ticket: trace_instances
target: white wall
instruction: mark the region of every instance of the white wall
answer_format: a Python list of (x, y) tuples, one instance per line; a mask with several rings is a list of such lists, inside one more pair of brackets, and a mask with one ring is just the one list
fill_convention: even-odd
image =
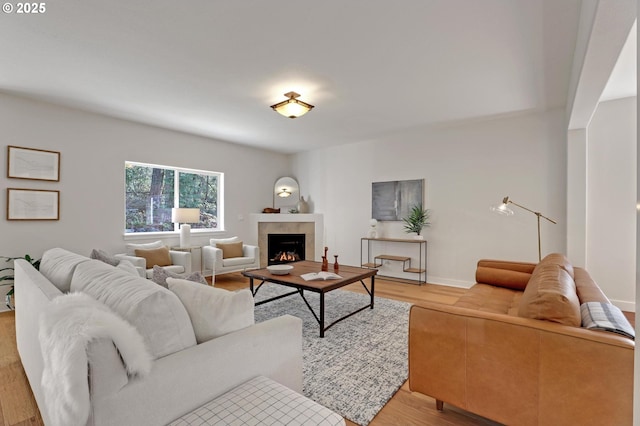
[[(223, 235), (237, 235), (245, 239), (250, 238), (248, 214), (259, 212), (265, 207), (271, 206), (273, 186), (276, 179), (289, 173), (290, 166), (288, 156), (98, 115), (5, 94), (0, 94), (0, 126), (3, 138), (0, 163), (6, 166), (7, 144), (61, 152), (61, 179), (59, 183), (6, 179), (6, 172), (1, 173), (2, 190), (0, 196), (2, 208), (6, 208), (6, 187), (60, 190), (60, 221), (31, 221), (21, 222), (0, 220), (0, 256), (21, 256), (26, 253), (39, 257), (48, 248), (59, 246), (88, 255), (92, 248), (102, 248), (111, 252), (124, 250), (124, 164), (126, 160), (223, 172), (225, 176), (225, 197), (226, 231)], [(208, 237), (192, 237), (193, 244), (208, 244)], [(179, 239), (177, 232), (174, 238), (165, 241), (177, 245)]]
[(600, 103), (588, 127), (587, 162), (587, 192), (586, 259), (589, 272), (605, 293), (616, 305), (626, 310), (635, 311), (636, 225), (636, 96)]
[[(366, 235), (371, 211), (371, 182), (378, 181), (425, 178), (426, 208), (432, 209), (432, 226), (423, 232), (428, 241), (428, 282), (467, 286), (474, 282), (476, 262), (482, 258), (497, 258), (537, 262), (538, 257), (536, 216), (516, 207), (516, 216), (506, 217), (490, 212), (489, 206), (500, 202), (504, 196), (557, 220), (559, 224), (541, 223), (543, 256), (551, 252), (565, 252), (566, 222), (566, 127), (563, 110), (558, 109), (551, 112), (508, 117), (423, 129), (351, 145), (321, 149), (295, 155), (293, 159), (294, 174), (300, 182), (301, 194), (308, 197), (314, 212), (325, 214), (326, 243), (331, 254), (339, 254), (342, 264), (359, 264), (360, 238)], [(401, 222), (386, 222), (382, 224), (382, 236), (406, 238)]]
[(586, 232), (587, 188), (587, 129), (573, 129), (568, 131), (567, 140), (567, 214), (566, 218), (567, 226), (567, 256), (574, 266), (586, 267)]

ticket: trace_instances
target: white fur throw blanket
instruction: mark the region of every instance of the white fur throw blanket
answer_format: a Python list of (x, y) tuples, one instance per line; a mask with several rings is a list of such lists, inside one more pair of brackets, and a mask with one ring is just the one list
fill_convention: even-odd
[(103, 338), (112, 339), (123, 360), (129, 375), (143, 376), (149, 373), (152, 359), (145, 345), (142, 337), (134, 327), (118, 316), (103, 304), (83, 293), (71, 293), (55, 298), (41, 315), (39, 337), (44, 364), (44, 369), (41, 383), (49, 417), (52, 426), (63, 426), (86, 425), (90, 411), (90, 403), (88, 379), (88, 359), (86, 351), (89, 342), (95, 339)]

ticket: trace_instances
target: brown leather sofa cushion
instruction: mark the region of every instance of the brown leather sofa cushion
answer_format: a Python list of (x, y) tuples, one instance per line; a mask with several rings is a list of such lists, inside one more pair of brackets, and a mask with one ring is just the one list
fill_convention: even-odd
[(574, 269), (576, 289), (580, 303), (593, 302), (597, 302), (610, 303), (610, 301), (591, 277), (589, 273), (584, 268), (575, 267)]
[(486, 312), (518, 316), (518, 310), (523, 292), (490, 284), (477, 283), (462, 295), (454, 305), (454, 306)]
[(580, 304), (576, 292), (575, 282), (567, 270), (565, 263), (560, 264), (556, 263), (557, 257), (553, 257), (554, 262), (543, 260), (535, 269), (523, 294), (518, 312), (521, 317), (551, 321), (571, 326), (580, 327), (581, 323)]
[(476, 272), (476, 282), (479, 283), (486, 284), (518, 290), (524, 290), (531, 277), (531, 273), (496, 268), (494, 267), (478, 266)]
[(498, 269), (515, 271), (520, 272), (531, 274), (537, 265), (537, 263), (522, 262), (514, 261), (495, 260), (489, 259), (482, 259), (478, 261), (477, 267), (481, 267), (494, 268)]
[(569, 260), (562, 254), (558, 253), (553, 253), (548, 255), (544, 258), (541, 261), (538, 265), (551, 264), (555, 264), (559, 266), (567, 272), (573, 280), (575, 280), (575, 276), (573, 267)]

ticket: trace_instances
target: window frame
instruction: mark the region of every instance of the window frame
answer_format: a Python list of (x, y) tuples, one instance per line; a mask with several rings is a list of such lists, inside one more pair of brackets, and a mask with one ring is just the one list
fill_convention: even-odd
[(125, 240), (148, 239), (151, 237), (162, 237), (180, 235), (179, 224), (174, 223), (174, 230), (170, 231), (134, 232), (126, 232), (126, 221), (127, 208), (126, 191), (127, 184), (126, 171), (127, 166), (138, 166), (152, 168), (158, 168), (166, 170), (170, 170), (175, 173), (174, 184), (174, 206), (179, 206), (179, 173), (203, 174), (216, 177), (218, 181), (217, 196), (217, 212), (218, 210), (217, 220), (218, 228), (192, 228), (190, 232), (194, 235), (208, 236), (220, 234), (225, 232), (224, 221), (224, 173), (220, 172), (204, 170), (173, 166), (169, 166), (142, 162), (125, 160), (123, 182), (124, 190), (123, 235)]

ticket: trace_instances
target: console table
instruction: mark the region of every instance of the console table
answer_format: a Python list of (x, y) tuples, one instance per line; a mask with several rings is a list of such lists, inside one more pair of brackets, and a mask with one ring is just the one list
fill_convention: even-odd
[[(402, 271), (409, 273), (416, 274), (417, 280), (386, 275), (378, 275), (386, 278), (416, 281), (420, 285), (426, 283), (427, 277), (427, 241), (418, 239), (379, 238), (373, 238), (363, 237), (361, 240), (361, 266), (365, 268), (379, 269), (383, 265), (385, 260), (395, 262), (402, 262)], [(377, 249), (380, 244), (376, 243), (408, 244), (412, 245), (412, 250), (416, 251), (417, 256), (415, 257), (384, 253)], [(412, 259), (417, 259), (418, 265), (412, 264)], [(365, 255), (365, 244), (366, 246), (366, 258)]]

